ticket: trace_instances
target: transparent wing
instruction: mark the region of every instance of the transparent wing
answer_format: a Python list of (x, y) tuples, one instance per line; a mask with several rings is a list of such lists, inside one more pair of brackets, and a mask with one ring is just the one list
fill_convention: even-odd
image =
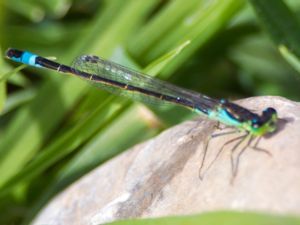
[[(102, 59), (96, 56), (87, 55), (77, 57), (73, 63), (73, 67), (78, 70), (91, 74), (95, 76), (102, 77), (136, 87), (149, 91), (158, 93), (180, 99), (177, 104), (186, 101), (190, 102), (192, 106), (191, 108), (199, 108), (208, 110), (215, 108), (216, 104), (219, 104), (219, 101), (193, 91), (178, 87), (163, 81), (127, 68), (116, 63)], [(164, 101), (156, 97), (150, 96), (144, 93), (125, 89), (97, 82), (90, 81), (96, 86), (112, 93), (150, 104), (160, 104)], [(176, 102), (169, 102), (171, 103), (176, 104)]]

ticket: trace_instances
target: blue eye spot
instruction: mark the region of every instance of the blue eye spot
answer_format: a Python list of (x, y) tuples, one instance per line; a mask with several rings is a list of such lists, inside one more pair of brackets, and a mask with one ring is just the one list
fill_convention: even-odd
[(258, 118), (253, 118), (251, 121), (253, 125), (258, 125), (259, 121)]
[(224, 99), (220, 99), (220, 103), (222, 104), (226, 103), (226, 100)]

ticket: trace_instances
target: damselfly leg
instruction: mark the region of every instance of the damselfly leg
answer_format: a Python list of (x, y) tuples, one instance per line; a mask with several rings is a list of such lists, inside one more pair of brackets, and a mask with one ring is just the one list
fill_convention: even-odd
[(243, 140), (244, 137), (248, 135), (246, 133), (246, 135), (244, 134), (228, 141), (220, 148), (215, 157), (209, 164), (205, 171), (204, 171), (202, 175), (202, 172), (207, 154), (208, 149), (210, 140), (213, 138), (236, 133), (237, 133), (241, 132), (237, 130), (233, 130), (235, 131), (231, 131), (219, 133), (214, 135), (213, 133), (207, 141), (206, 141), (200, 167), (199, 170), (199, 179), (202, 180), (205, 174), (211, 167), (215, 162), (224, 150), (226, 146), (232, 143), (241, 139), (236, 145), (238, 146)]
[[(258, 137), (254, 136), (247, 132), (241, 135), (229, 140), (223, 144), (221, 148), (218, 151), (213, 159), (208, 165), (205, 170), (206, 171), (203, 171), (209, 145), (210, 140), (213, 138), (219, 137), (232, 134), (238, 133), (242, 132), (239, 130), (232, 130), (230, 131), (213, 134), (211, 136), (205, 144), (202, 160), (201, 158), (201, 164), (199, 170), (199, 179), (202, 180), (204, 176), (217, 160), (219, 158), (223, 151), (225, 151), (227, 146), (234, 143), (234, 145), (230, 150), (231, 154), (230, 152), (231, 168), (233, 181), (237, 175), (239, 166), (240, 159), (242, 155), (246, 150), (248, 148), (249, 148), (256, 151), (263, 152), (271, 156), (270, 152), (264, 149), (258, 147), (258, 145), (262, 137)], [(248, 140), (246, 144), (246, 145), (242, 147), (236, 157), (234, 155), (236, 151), (237, 151), (244, 141)], [(255, 139), (256, 139), (256, 141), (253, 146), (252, 144)]]
[[(233, 181), (236, 176), (238, 171), (239, 162), (241, 156), (249, 146), (251, 145), (253, 138), (254, 137), (249, 134), (245, 134), (247, 135), (244, 135), (241, 141), (234, 146), (231, 150), (230, 158), (231, 162), (232, 175)], [(236, 158), (236, 160), (235, 161), (234, 153), (238, 148), (241, 143), (245, 140), (247, 139), (248, 137), (249, 139), (246, 145), (241, 149)]]
[(255, 144), (252, 146), (250, 146), (251, 149), (255, 151), (262, 152), (263, 152), (268, 155), (271, 156), (272, 156), (272, 153), (265, 149), (263, 149), (259, 147), (258, 146), (259, 143), (262, 137), (258, 137), (256, 140)]

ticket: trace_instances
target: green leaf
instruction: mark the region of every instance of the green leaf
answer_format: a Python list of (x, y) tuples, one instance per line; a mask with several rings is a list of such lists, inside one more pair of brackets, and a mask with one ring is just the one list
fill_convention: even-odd
[(278, 48), (280, 53), (281, 53), (281, 54), (290, 65), (300, 74), (300, 59), (296, 56), (298, 55), (296, 55), (285, 46), (284, 45), (280, 45)]
[(274, 0), (270, 5), (270, 1), (260, 0), (250, 0), (254, 8), (261, 23), (272, 39), (277, 46), (280, 52), (289, 63), (297, 70), (299, 69), (297, 64), (299, 64), (300, 52), (300, 24), (295, 15), (282, 0)]
[(110, 104), (110, 100), (113, 98), (109, 98), (104, 102), (96, 107), (97, 109), (83, 120), (71, 129), (59, 136), (49, 147), (45, 148), (43, 152), (38, 155), (33, 162), (32, 162), (27, 166), (19, 173), (7, 182), (2, 188), (0, 193), (2, 194), (8, 190), (10, 190), (19, 183), (35, 177), (55, 163), (71, 153), (97, 131), (103, 129), (116, 114), (119, 113), (122, 108), (122, 104)]
[(34, 89), (27, 88), (22, 90), (21, 90), (12, 94), (10, 94), (6, 100), (4, 109), (3, 110), (2, 115), (8, 113), (16, 108), (21, 105), (25, 103), (27, 103), (34, 98), (35, 95), (36, 97), (36, 90)]
[(3, 81), (1, 84), (0, 82), (0, 112), (1, 114), (4, 107), (4, 105), (6, 98), (6, 85)]
[(5, 81), (10, 77), (16, 74), (21, 70), (27, 67), (27, 65), (21, 65), (12, 70), (8, 72), (1, 75), (0, 76), (0, 82), (4, 82)]
[(300, 219), (296, 217), (288, 216), (271, 215), (265, 214), (247, 212), (243, 213), (237, 212), (213, 212), (197, 215), (187, 216), (169, 217), (153, 219), (135, 219), (108, 223), (105, 225), (200, 225), (248, 225), (300, 225)]
[(45, 16), (45, 12), (42, 7), (41, 7), (36, 3), (33, 1), (24, 1), (20, 2), (16, 0), (9, 0), (11, 1), (7, 1), (4, 3), (8, 5), (6, 6), (11, 10), (15, 12), (20, 14), (26, 18), (36, 22), (41, 21), (44, 17)]
[(155, 46), (165, 38), (166, 33), (171, 31), (188, 15), (192, 12), (198, 7), (203, 4), (203, 1), (196, 0), (192, 0), (186, 1), (183, 5), (181, 0), (173, 0), (168, 4), (154, 17), (144, 26), (141, 29), (129, 42), (129, 52), (134, 55), (138, 57), (147, 54), (147, 52), (151, 52), (154, 45)]
[(170, 43), (182, 43), (187, 40), (192, 41), (182, 52), (163, 72), (163, 76), (167, 76), (172, 73), (190, 58), (196, 51), (205, 46), (205, 44), (221, 30), (225, 28), (228, 23), (239, 11), (244, 5), (244, 1), (228, 0), (223, 0), (221, 1), (213, 1), (208, 3), (205, 1), (199, 3), (198, 7), (195, 7), (191, 14), (186, 17), (182, 22), (177, 25), (173, 27), (173, 32), (169, 32), (164, 39), (160, 41), (158, 45), (152, 47), (153, 48), (146, 57), (151, 58), (156, 55), (160, 55), (162, 50), (170, 48)]
[(188, 40), (181, 44), (173, 50), (167, 53), (153, 62), (144, 69), (145, 73), (146, 73), (150, 75), (157, 75), (171, 60), (181, 53), (181, 52), (186, 46), (190, 44), (190, 41)]

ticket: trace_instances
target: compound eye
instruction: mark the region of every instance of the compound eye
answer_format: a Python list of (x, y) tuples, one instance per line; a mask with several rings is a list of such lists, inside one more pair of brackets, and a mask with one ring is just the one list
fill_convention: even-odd
[(274, 109), (275, 108), (270, 107), (268, 108), (267, 108), (263, 111), (263, 115), (272, 115), (278, 112)]

